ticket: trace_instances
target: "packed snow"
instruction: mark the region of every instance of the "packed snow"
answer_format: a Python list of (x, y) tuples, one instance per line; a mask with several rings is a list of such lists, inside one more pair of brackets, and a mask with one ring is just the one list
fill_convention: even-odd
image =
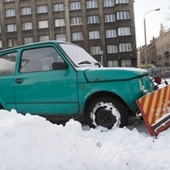
[(4, 110), (0, 110), (0, 170), (106, 170), (170, 170), (170, 128), (160, 133), (157, 138), (150, 135), (143, 121), (139, 119), (134, 120), (132, 124), (123, 128), (118, 128), (114, 127), (110, 130), (104, 130), (100, 128), (94, 129), (81, 125), (78, 121), (71, 120), (64, 125), (66, 126), (54, 124), (39, 116), (33, 116), (28, 113), (25, 116), (13, 110), (9, 111)]
[(78, 121), (71, 120), (64, 126), (51, 123), (44, 118), (27, 114), (24, 116), (18, 113), (14, 110), (9, 111), (1, 110), (0, 111), (0, 170), (79, 170), (136, 170), (170, 170), (170, 128), (159, 134), (157, 138), (150, 136), (144, 123), (142, 120), (135, 121), (132, 125), (122, 128), (114, 128), (108, 131), (102, 131), (100, 128), (96, 129), (91, 129), (86, 126), (82, 126)]

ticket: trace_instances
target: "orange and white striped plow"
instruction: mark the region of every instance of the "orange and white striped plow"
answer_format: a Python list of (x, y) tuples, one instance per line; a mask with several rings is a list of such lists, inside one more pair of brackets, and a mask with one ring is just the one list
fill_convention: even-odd
[(150, 135), (155, 136), (156, 136), (161, 132), (169, 127), (170, 127), (170, 85), (168, 85), (160, 89), (142, 97), (136, 101), (137, 104), (140, 111), (141, 112), (144, 119), (146, 125), (149, 131)]

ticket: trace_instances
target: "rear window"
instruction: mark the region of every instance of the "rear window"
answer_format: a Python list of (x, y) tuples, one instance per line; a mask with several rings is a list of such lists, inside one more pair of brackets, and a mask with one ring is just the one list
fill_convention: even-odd
[(0, 56), (0, 76), (3, 75), (9, 75), (13, 73), (14, 71), (15, 66), (16, 62), (16, 60), (17, 52), (13, 52), (15, 53), (10, 53)]

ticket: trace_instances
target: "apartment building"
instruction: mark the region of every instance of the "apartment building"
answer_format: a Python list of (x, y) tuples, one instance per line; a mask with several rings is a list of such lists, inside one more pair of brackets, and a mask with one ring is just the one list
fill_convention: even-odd
[(136, 66), (137, 62), (134, 17), (133, 0), (80, 0), (82, 1), (74, 0), (0, 0), (0, 49), (2, 49), (24, 44), (41, 41), (53, 40), (68, 41), (77, 44), (82, 47), (92, 55), (96, 59), (101, 62), (106, 66)]

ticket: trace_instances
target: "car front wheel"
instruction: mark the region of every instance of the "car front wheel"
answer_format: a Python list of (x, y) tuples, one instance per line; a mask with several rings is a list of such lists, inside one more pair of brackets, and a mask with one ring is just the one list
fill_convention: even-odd
[(120, 101), (117, 100), (113, 98), (107, 97), (102, 97), (93, 101), (90, 105), (87, 111), (87, 115), (86, 113), (88, 123), (90, 127), (94, 127), (101, 126), (110, 129), (114, 126), (118, 127), (122, 127), (127, 125), (127, 115), (128, 115), (127, 111)]

